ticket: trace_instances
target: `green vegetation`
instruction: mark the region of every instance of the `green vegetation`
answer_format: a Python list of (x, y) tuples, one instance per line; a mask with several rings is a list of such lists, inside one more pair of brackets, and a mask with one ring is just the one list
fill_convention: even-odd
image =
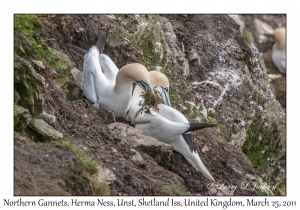
[(96, 162), (85, 153), (82, 149), (68, 141), (64, 140), (54, 141), (54, 145), (71, 152), (77, 156), (79, 161), (78, 165), (74, 168), (75, 172), (69, 178), (65, 180), (66, 182), (66, 186), (74, 190), (74, 194), (85, 195), (110, 195), (110, 189), (108, 185), (104, 183), (101, 183), (95, 179), (100, 168)]
[(49, 48), (43, 41), (41, 37), (44, 31), (43, 25), (36, 15), (30, 15), (20, 14), (14, 16), (14, 50), (16, 54), (25, 59), (28, 60), (34, 59), (43, 61), (45, 66), (53, 71), (57, 72), (58, 76), (57, 79), (60, 84), (63, 84), (66, 80), (68, 76), (70, 63), (66, 59), (62, 58), (62, 55), (58, 51)]
[(94, 174), (98, 172), (98, 165), (96, 162), (86, 155), (86, 154), (82, 149), (71, 143), (65, 140), (58, 140), (60, 141), (55, 141), (55, 145), (56, 145), (71, 152), (76, 155), (79, 159), (81, 163), (89, 174)]
[(277, 189), (276, 188), (273, 192), (274, 196), (281, 196), (281, 194), (279, 190)]
[(41, 78), (35, 73), (31, 65), (25, 60), (21, 58), (17, 55), (15, 55), (14, 60), (14, 85), (15, 103), (20, 105), (28, 109), (33, 116), (40, 114), (42, 111), (42, 107), (44, 99), (43, 98), (44, 89), (44, 85)]
[[(257, 171), (259, 175), (268, 168), (270, 167), (270, 162), (275, 159), (276, 159), (277, 155), (277, 151), (281, 150), (282, 146), (278, 140), (279, 136), (279, 132), (277, 127), (275, 124), (267, 128), (269, 129), (264, 128), (264, 124), (257, 119), (255, 119), (251, 124), (248, 129), (246, 133), (246, 140), (242, 147), (242, 151), (246, 154), (251, 162), (253, 167), (258, 170)], [(279, 176), (279, 171), (275, 171), (270, 177), (269, 180), (264, 179), (263, 181), (270, 184), (271, 179), (274, 179), (278, 174)]]
[(258, 190), (258, 196), (267, 196), (267, 194), (261, 190), (259, 188)]

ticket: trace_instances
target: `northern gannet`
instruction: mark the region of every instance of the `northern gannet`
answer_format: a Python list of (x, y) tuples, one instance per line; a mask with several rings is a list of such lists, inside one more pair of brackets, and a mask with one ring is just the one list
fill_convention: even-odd
[[(140, 87), (137, 86), (134, 91), (129, 112), (129, 118), (130, 120), (134, 119), (134, 123), (136, 128), (142, 130), (145, 135), (153, 137), (163, 142), (170, 144), (174, 147), (174, 150), (182, 154), (184, 157), (196, 170), (201, 172), (204, 176), (213, 181), (215, 181), (207, 169), (202, 162), (194, 145), (192, 139), (191, 131), (197, 130), (208, 127), (214, 127), (218, 125), (212, 124), (194, 123), (190, 123), (187, 119), (182, 113), (171, 107), (163, 104), (158, 105), (159, 109), (160, 110), (156, 111), (150, 110), (151, 114), (139, 113), (138, 116), (135, 116), (139, 110), (144, 99), (140, 96), (143, 91)], [(166, 81), (167, 78), (160, 72), (154, 73), (150, 73), (151, 84), (155, 89), (158, 86), (165, 87), (169, 87), (169, 81)]]
[(68, 44), (65, 45), (84, 56), (82, 85), (85, 96), (93, 103), (97, 103), (105, 109), (114, 112), (116, 117), (122, 117), (127, 111), (129, 109), (133, 82), (135, 82), (144, 90), (149, 90), (153, 93), (150, 83), (150, 78), (148, 70), (143, 65), (138, 63), (128, 64), (124, 66), (119, 70), (111, 59), (106, 55), (102, 54), (103, 49), (107, 39), (109, 26), (100, 36), (96, 44), (87, 51), (76, 46)]
[(169, 81), (165, 74), (162, 73), (157, 71), (151, 71), (149, 72), (150, 76), (151, 85), (155, 91), (159, 93), (166, 105), (171, 106), (171, 105), (169, 97)]
[(274, 37), (276, 40), (275, 44), (273, 45), (272, 52), (272, 60), (273, 62), (281, 73), (286, 74), (286, 29), (284, 28), (276, 28), (274, 32)]

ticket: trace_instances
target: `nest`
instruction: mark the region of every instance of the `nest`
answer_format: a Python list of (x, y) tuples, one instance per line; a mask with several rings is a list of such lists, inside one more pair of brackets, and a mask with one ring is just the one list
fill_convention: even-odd
[(160, 104), (164, 104), (164, 102), (159, 93), (157, 92), (159, 91), (154, 90), (154, 94), (153, 94), (148, 90), (147, 90), (141, 94), (141, 97), (144, 99), (142, 105), (141, 103), (141, 108), (136, 112), (135, 116), (131, 122), (132, 125), (134, 121), (140, 112), (145, 112), (145, 114), (149, 115), (151, 114), (150, 109), (152, 109), (156, 111), (159, 111), (159, 109), (158, 105)]

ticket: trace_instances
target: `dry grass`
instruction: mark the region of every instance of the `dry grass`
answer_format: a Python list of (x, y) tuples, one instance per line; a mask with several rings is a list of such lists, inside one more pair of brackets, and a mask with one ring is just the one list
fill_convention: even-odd
[(151, 114), (150, 109), (152, 109), (156, 111), (159, 111), (159, 109), (158, 105), (160, 104), (164, 104), (164, 102), (159, 93), (155, 90), (154, 89), (154, 94), (153, 94), (148, 90), (144, 92), (141, 95), (144, 100), (143, 101), (141, 108), (137, 111), (135, 116), (131, 122), (132, 125), (134, 121), (135, 120), (139, 113), (144, 112), (148, 115)]

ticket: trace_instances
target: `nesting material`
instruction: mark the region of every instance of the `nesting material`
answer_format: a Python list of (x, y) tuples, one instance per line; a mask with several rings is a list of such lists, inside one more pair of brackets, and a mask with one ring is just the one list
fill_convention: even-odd
[(164, 102), (159, 93), (154, 88), (154, 94), (153, 94), (148, 90), (147, 90), (141, 94), (141, 95), (144, 100), (142, 100), (141, 107), (136, 113), (135, 116), (131, 122), (131, 124), (133, 124), (135, 120), (139, 113), (144, 112), (148, 115), (151, 114), (150, 109), (154, 109), (155, 111), (159, 111), (159, 109), (158, 105), (160, 104), (164, 104)]

